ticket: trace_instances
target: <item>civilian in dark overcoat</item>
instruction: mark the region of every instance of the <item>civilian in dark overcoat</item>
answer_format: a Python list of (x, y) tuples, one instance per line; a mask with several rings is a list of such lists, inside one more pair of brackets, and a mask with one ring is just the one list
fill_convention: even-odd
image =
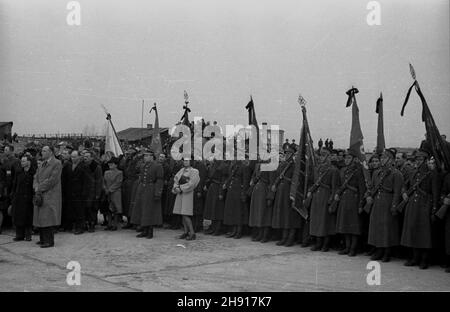
[(33, 197), (34, 193), (33, 186), (33, 180), (35, 172), (35, 168), (31, 166), (31, 157), (23, 156), (21, 160), (21, 168), (16, 171), (15, 177), (13, 183), (11, 196), (12, 208), (12, 215), (13, 223), (16, 228), (16, 234), (15, 241), (20, 241), (22, 240), (31, 241), (31, 235), (33, 219)]

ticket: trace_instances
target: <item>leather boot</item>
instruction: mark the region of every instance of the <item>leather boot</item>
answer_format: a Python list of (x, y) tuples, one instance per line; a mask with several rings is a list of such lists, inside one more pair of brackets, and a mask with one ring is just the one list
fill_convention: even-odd
[(218, 220), (216, 224), (216, 227), (214, 231), (213, 236), (220, 236), (221, 234), (222, 221)]
[(243, 229), (242, 225), (238, 225), (237, 227), (236, 234), (234, 237), (234, 239), (238, 239), (242, 238), (243, 232), (242, 234)]
[(420, 262), (420, 253), (418, 249), (417, 248), (413, 248), (412, 253), (413, 253), (412, 258), (411, 258), (403, 265), (408, 266), (415, 266), (419, 264)]
[(330, 236), (326, 236), (324, 239), (323, 247), (322, 247), (321, 251), (324, 252), (328, 252), (329, 250)]
[(295, 239), (296, 229), (289, 229), (287, 240), (284, 246), (289, 247), (293, 246), (295, 243)]
[(317, 251), (321, 249), (322, 249), (323, 242), (323, 238), (321, 237), (316, 237), (316, 241), (314, 246), (311, 249), (311, 251)]
[(149, 228), (147, 227), (142, 227), (142, 232), (135, 237), (141, 238), (146, 237), (149, 233)]
[(264, 227), (263, 230), (263, 237), (261, 241), (261, 243), (264, 243), (269, 242), (270, 238), (270, 227)]
[(357, 252), (356, 252), (358, 244), (358, 235), (352, 235), (351, 240), (351, 242), (350, 251), (348, 255), (351, 257), (352, 257), (356, 256)]
[(384, 250), (384, 254), (382, 260), (382, 262), (389, 262), (390, 260), (391, 253), (391, 249), (392, 248), (388, 247), (383, 249), (386, 249)]
[(43, 228), (43, 237), (44, 241), (42, 245), (39, 247), (43, 248), (47, 248), (55, 246), (52, 244), (52, 240), (53, 230), (51, 227), (45, 227), (47, 228)]
[(289, 230), (287, 229), (283, 229), (282, 235), (282, 239), (280, 241), (275, 244), (278, 246), (285, 245), (288, 238), (288, 234)]
[(254, 239), (251, 240), (253, 241), (261, 241), (263, 237), (263, 229), (261, 228), (257, 228), (257, 234)]
[(347, 234), (345, 236), (345, 248), (337, 253), (340, 255), (345, 255), (349, 254), (350, 250), (351, 240), (351, 236)]
[(228, 233), (226, 236), (227, 238), (231, 238), (235, 236), (237, 232), (236, 226), (233, 226), (233, 228), (232, 232)]
[(423, 269), (427, 269), (429, 267), (428, 256), (428, 250), (426, 249), (422, 249), (421, 252), (421, 259), (420, 263), (419, 268), (423, 270)]
[(384, 248), (376, 248), (375, 252), (372, 255), (370, 259), (373, 261), (380, 260), (383, 258), (384, 250)]
[(150, 226), (148, 229), (148, 231), (146, 237), (148, 239), (152, 239), (153, 237), (153, 226)]

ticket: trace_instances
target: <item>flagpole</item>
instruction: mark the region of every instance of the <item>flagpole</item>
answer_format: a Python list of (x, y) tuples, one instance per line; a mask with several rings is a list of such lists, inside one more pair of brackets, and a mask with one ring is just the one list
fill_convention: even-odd
[(144, 125), (143, 121), (144, 117), (144, 100), (142, 100), (141, 111), (141, 144), (144, 136)]

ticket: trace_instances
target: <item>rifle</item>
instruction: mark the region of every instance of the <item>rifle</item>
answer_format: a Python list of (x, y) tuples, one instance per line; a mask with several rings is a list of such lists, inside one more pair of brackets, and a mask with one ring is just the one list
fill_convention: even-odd
[(309, 209), (311, 205), (312, 199), (312, 194), (316, 192), (318, 189), (323, 179), (328, 173), (330, 170), (331, 169), (327, 169), (317, 180), (310, 188), (309, 191), (311, 194), (311, 196), (307, 197), (304, 201), (304, 207), (307, 209)]
[(336, 196), (337, 194), (339, 198), (339, 200), (336, 200), (334, 199), (329, 208), (329, 210), (332, 214), (333, 213), (336, 211), (338, 203), (339, 203), (340, 199), (340, 197), (347, 187), (350, 181), (359, 168), (357, 168), (353, 170), (349, 176), (344, 182), (338, 189), (336, 192)]
[[(431, 173), (430, 171), (429, 171), (406, 192), (406, 193), (408, 197), (412, 196), (419, 186)], [(404, 208), (406, 205), (408, 201), (403, 199), (401, 203), (397, 206), (397, 211), (401, 213), (402, 213)], [(413, 175), (415, 176), (417, 173)]]
[(271, 191), (274, 187), (276, 188), (280, 182), (284, 177), (287, 171), (294, 162), (293, 161), (293, 155), (295, 154), (291, 154), (291, 156), (286, 160), (287, 164), (280, 174), (276, 179), (274, 183), (272, 184)]
[[(379, 191), (382, 186), (385, 179), (387, 177), (392, 173), (391, 169), (389, 169), (385, 172), (387, 173), (383, 175), (382, 176), (379, 183), (378, 184), (375, 188), (375, 189), (371, 191), (369, 190), (367, 191), (366, 198), (369, 197), (373, 197)], [(363, 209), (366, 213), (369, 213), (373, 204), (373, 201), (372, 203), (366, 202), (366, 203)], [(384, 174), (384, 171), (383, 172)]]

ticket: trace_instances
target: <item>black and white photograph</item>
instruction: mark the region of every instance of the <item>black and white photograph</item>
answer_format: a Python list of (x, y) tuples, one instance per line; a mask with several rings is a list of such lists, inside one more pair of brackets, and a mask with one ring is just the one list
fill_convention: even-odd
[(450, 29), (450, 2), (446, 0), (76, 0), (0, 0), (0, 292), (123, 292), (172, 293), (167, 308), (204, 310), (244, 308), (268, 311), (278, 306), (277, 293), (310, 292), (450, 292), (450, 138)]

